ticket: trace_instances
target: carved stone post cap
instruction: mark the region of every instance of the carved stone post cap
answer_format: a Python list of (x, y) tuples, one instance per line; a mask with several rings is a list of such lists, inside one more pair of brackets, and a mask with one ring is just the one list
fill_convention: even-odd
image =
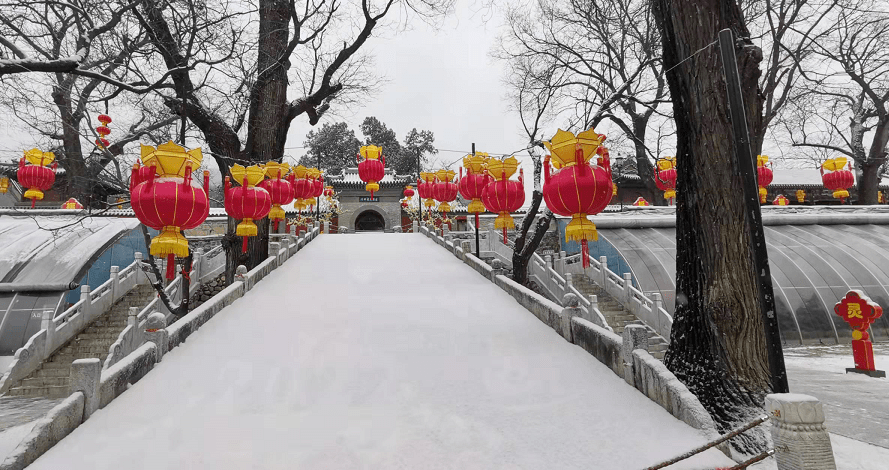
[(119, 266), (112, 266), (110, 267), (110, 271), (111, 273), (115, 273), (119, 272)]
[(498, 259), (494, 259), (491, 264), (492, 268), (496, 270), (502, 269), (503, 265), (503, 263)]
[(166, 327), (166, 321), (165, 317), (162, 313), (155, 311), (148, 316), (146, 320), (145, 327), (146, 330), (157, 330), (162, 329)]
[(247, 274), (247, 268), (243, 265), (239, 265), (236, 269), (236, 275), (238, 275), (243, 276)]
[(580, 306), (580, 301), (577, 295), (570, 292), (563, 295), (562, 300), (562, 306), (568, 308), (576, 308)]
[(765, 407), (771, 418), (785, 423), (794, 424), (822, 424), (825, 420), (822, 404), (817, 398), (807, 395), (801, 394), (790, 393), (786, 394), (770, 394), (765, 397)]
[(92, 288), (88, 285), (82, 285), (81, 288), (81, 293), (90, 293), (91, 289)]
[(77, 359), (72, 362), (72, 365), (81, 366), (93, 366), (98, 365), (98, 367), (101, 367), (101, 360), (97, 358), (83, 358), (81, 359)]

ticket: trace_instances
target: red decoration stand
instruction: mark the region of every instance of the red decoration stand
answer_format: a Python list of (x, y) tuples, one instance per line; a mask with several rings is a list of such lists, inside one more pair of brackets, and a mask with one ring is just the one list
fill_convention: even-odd
[(835, 313), (843, 318), (853, 329), (852, 335), (853, 339), (852, 345), (855, 368), (846, 368), (846, 372), (862, 373), (874, 377), (886, 377), (885, 371), (875, 370), (872, 345), (867, 332), (870, 325), (882, 315), (882, 308), (865, 295), (862, 291), (850, 290), (842, 300), (834, 306)]

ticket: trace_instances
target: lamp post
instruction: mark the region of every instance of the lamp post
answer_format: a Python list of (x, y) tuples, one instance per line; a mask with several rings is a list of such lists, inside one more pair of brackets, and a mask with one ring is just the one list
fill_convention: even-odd
[[(479, 222), (479, 217), (476, 212), (475, 219), (475, 248), (476, 248), (475, 252), (476, 258), (480, 259), (480, 253), (479, 226), (478, 228)], [(476, 152), (475, 144), (473, 141), (471, 148), (471, 153), (474, 157)]]
[[(418, 228), (422, 218), (422, 198), (419, 193), (419, 184), (418, 187), (418, 195), (417, 193), (418, 201)], [(420, 155), (421, 153), (419, 148), (416, 149), (417, 163), (417, 177), (419, 182), (421, 170), (421, 162)]]

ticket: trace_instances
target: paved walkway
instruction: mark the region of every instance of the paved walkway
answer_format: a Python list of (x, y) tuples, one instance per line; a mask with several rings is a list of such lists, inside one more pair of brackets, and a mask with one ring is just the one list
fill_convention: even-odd
[[(565, 341), (498, 288), (425, 237), (412, 234), (323, 235), (205, 325), (184, 344), (167, 355), (157, 368), (34, 463), (29, 470), (54, 469), (294, 469), (402, 468), (407, 469), (620, 469), (643, 468), (704, 443), (703, 437), (639, 393), (581, 349)], [(731, 461), (713, 449), (674, 468), (709, 468), (731, 465)]]

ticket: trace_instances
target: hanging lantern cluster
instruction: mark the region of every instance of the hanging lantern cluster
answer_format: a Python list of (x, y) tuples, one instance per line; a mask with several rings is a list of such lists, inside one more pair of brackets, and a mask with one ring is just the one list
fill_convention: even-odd
[(482, 201), (487, 210), (499, 214), (495, 220), (495, 229), (502, 229), (504, 243), (508, 243), (507, 234), (507, 229), (515, 229), (515, 223), (510, 214), (521, 208), (525, 200), (525, 195), (523, 181), (523, 172), (520, 171), (518, 181), (508, 179), (518, 170), (518, 160), (513, 156), (503, 159), (489, 158), (487, 162), (487, 173), (493, 179), (485, 185), (482, 195)]
[(166, 258), (166, 279), (173, 279), (175, 272), (175, 257), (184, 258), (189, 254), (188, 242), (181, 231), (194, 228), (203, 223), (209, 213), (209, 171), (203, 171), (203, 188), (192, 180), (192, 172), (200, 167), (202, 159), (201, 149), (187, 150), (171, 141), (156, 148), (149, 146), (141, 145), (141, 161), (134, 164), (129, 185), (131, 206), (139, 222), (162, 233), (152, 239), (149, 249), (151, 255)]
[[(367, 184), (365, 189), (371, 193), (371, 198), (373, 198), (373, 193), (381, 188), (378, 183), (383, 179), (385, 170), (385, 158), (382, 154), (382, 147), (371, 145), (367, 146), (362, 146), (359, 150), (359, 155), (355, 157), (358, 161), (358, 170), (360, 179)], [(364, 156), (364, 160), (359, 159)]]
[(31, 199), (31, 209), (35, 207), (36, 200), (42, 200), (44, 196), (44, 191), (48, 190), (52, 186), (55, 181), (55, 170), (58, 165), (52, 152), (43, 152), (35, 148), (24, 152), (24, 156), (19, 160), (19, 167), (17, 171), (17, 178), (20, 185), (25, 188), (28, 188), (24, 194), (25, 198)]
[(324, 191), (324, 182), (321, 170), (314, 168), (310, 168), (307, 172), (307, 177), (309, 178), (311, 185), (308, 202), (310, 214), (313, 211), (316, 204), (320, 207), (320, 198)]
[(796, 197), (799, 204), (804, 204), (805, 202), (806, 194), (804, 190), (801, 189), (796, 191)]
[(404, 190), (403, 193), (404, 198), (400, 201), (403, 209), (408, 209), (409, 205), (411, 199), (415, 193), (411, 185), (407, 185)]
[[(611, 164), (607, 150), (602, 144), (607, 136), (598, 134), (592, 128), (577, 135), (559, 129), (552, 140), (543, 143), (552, 153), (544, 159), (544, 184), (543, 191), (544, 199), (550, 210), (559, 215), (573, 217), (565, 229), (566, 241), (574, 240), (580, 242), (584, 268), (589, 266), (589, 255), (588, 240), (599, 240), (595, 225), (586, 217), (601, 212), (613, 197)], [(550, 161), (557, 171), (551, 175)], [(594, 155), (597, 155), (596, 161), (590, 162)]]
[(104, 138), (111, 133), (110, 127), (106, 127), (113, 121), (110, 117), (104, 114), (100, 114), (96, 119), (102, 124), (96, 127), (96, 132), (100, 137), (95, 141), (96, 145), (99, 149), (103, 149), (107, 148), (110, 144), (108, 140)]
[(9, 178), (7, 177), (0, 177), (0, 194), (4, 194), (8, 192), (9, 186)]
[(441, 169), (436, 172), (436, 182), (434, 188), (434, 198), (439, 201), (438, 211), (444, 214), (445, 219), (447, 216), (447, 212), (451, 211), (450, 203), (456, 200), (458, 192), (457, 184), (452, 181), (456, 174), (453, 170)]
[(83, 209), (84, 207), (77, 199), (72, 197), (73, 198), (69, 198), (66, 202), (62, 204), (61, 208), (64, 209)]
[(293, 199), (293, 174), (288, 175), (290, 172), (290, 165), (286, 163), (281, 163), (270, 161), (264, 166), (265, 176), (269, 177), (258, 185), (269, 193), (272, 206), (268, 215), (269, 219), (274, 222), (274, 231), (278, 233), (279, 222), (286, 219), (285, 211), (282, 206), (290, 203)]
[(771, 163), (769, 161), (769, 157), (765, 155), (759, 155), (757, 158), (757, 181), (759, 189), (760, 203), (765, 204), (767, 195), (767, 186), (773, 181), (773, 172)]
[(436, 177), (434, 173), (428, 172), (421, 172), (420, 177), (417, 182), (417, 188), (420, 198), (424, 200), (424, 205), (429, 213), (435, 205), (434, 196), (434, 192)]
[(845, 199), (849, 197), (848, 189), (854, 185), (854, 176), (851, 170), (851, 163), (844, 157), (839, 157), (827, 160), (819, 167), (822, 177), (823, 186), (827, 189), (831, 190), (834, 198), (838, 198), (843, 204)]
[(778, 195), (773, 201), (773, 205), (782, 206), (786, 206), (790, 204), (790, 203), (789, 199), (782, 194), (783, 195)]
[[(488, 154), (483, 152), (477, 152), (473, 155), (467, 155), (463, 160), (463, 166), (460, 170), (460, 177), (458, 185), (460, 193), (463, 198), (471, 201), (467, 208), (467, 212), (475, 215), (475, 226), (479, 228), (479, 214), (486, 211), (482, 198), (486, 186), (490, 180), (487, 170), (489, 158)], [(466, 176), (462, 175), (464, 167), (466, 170)]]
[[(265, 171), (260, 166), (254, 165), (246, 168), (237, 164), (230, 168), (231, 176), (225, 178), (225, 206), (226, 212), (230, 217), (241, 220), (236, 229), (236, 235), (243, 237), (242, 252), (247, 252), (248, 237), (257, 236), (258, 228), (254, 222), (267, 216), (271, 209), (271, 196), (267, 190), (257, 186), (264, 178)], [(232, 179), (241, 185), (237, 187), (232, 187)]]
[(675, 190), (677, 177), (676, 162), (676, 157), (665, 157), (657, 160), (654, 172), (655, 182), (659, 190), (664, 191), (664, 198), (668, 200), (669, 205), (673, 205), (676, 194)]

